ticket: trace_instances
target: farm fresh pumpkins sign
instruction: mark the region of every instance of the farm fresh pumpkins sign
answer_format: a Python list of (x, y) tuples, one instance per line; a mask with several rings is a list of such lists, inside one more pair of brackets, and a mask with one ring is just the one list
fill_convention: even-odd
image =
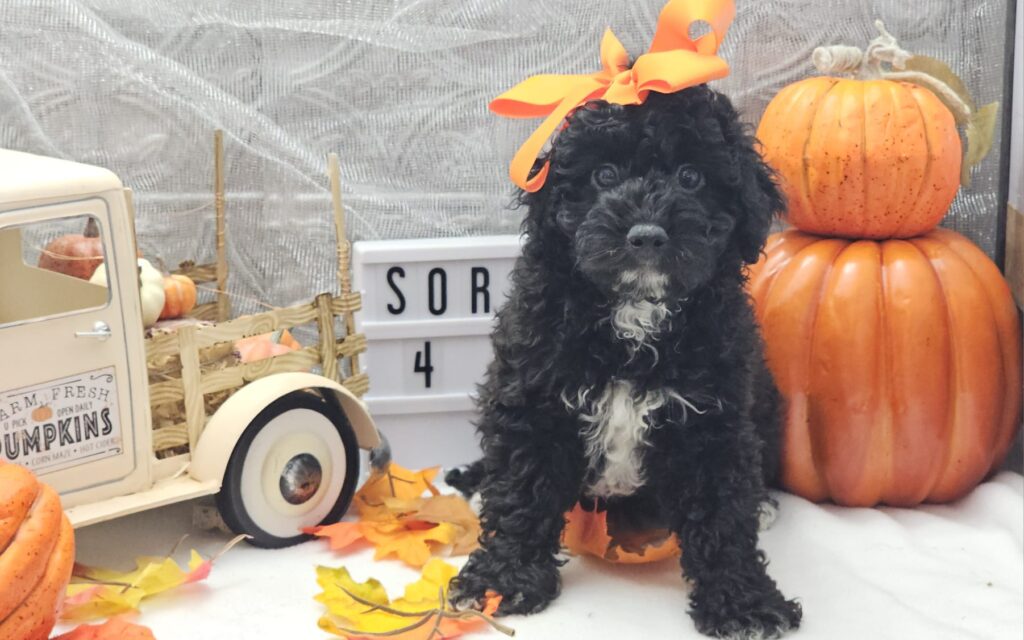
[(26, 467), (38, 474), (49, 473), (116, 455), (121, 452), (121, 430), (117, 412), (117, 401), (114, 368), (109, 367), (28, 387), (0, 392), (0, 451), (4, 460)]
[[(468, 462), (476, 449), (475, 438), (470, 438), (474, 394), (492, 356), (490, 338), (496, 310), (503, 304), (509, 288), (509, 276), (520, 249), (519, 236), (492, 236), (488, 237), (356, 242), (353, 251), (353, 285), (362, 292), (363, 306), (357, 320), (370, 345), (365, 359), (372, 386), (365, 399), (381, 430), (392, 436), (392, 444), (406, 444), (409, 464), (418, 464), (414, 456), (422, 454), (424, 464)], [(463, 444), (456, 444), (430, 426), (445, 426), (444, 434), (452, 434), (463, 424)], [(436, 446), (440, 457), (429, 461), (427, 450)], [(464, 460), (454, 450), (466, 446)]]

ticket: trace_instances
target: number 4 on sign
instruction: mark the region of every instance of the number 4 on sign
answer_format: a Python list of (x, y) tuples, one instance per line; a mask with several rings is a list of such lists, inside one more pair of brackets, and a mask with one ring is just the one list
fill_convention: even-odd
[(414, 373), (423, 373), (425, 376), (425, 388), (431, 388), (431, 378), (434, 368), (431, 362), (431, 342), (426, 340), (423, 351), (417, 351), (414, 366)]

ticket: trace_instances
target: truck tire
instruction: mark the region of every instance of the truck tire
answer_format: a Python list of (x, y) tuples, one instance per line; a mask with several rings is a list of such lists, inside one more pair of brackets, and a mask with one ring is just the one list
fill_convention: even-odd
[(217, 506), (225, 522), (234, 532), (251, 536), (248, 541), (255, 546), (267, 548), (282, 548), (308, 540), (310, 536), (301, 532), (303, 528), (337, 521), (344, 515), (354, 495), (359, 473), (359, 451), (354, 433), (341, 407), (309, 391), (297, 391), (278, 398), (261, 411), (246, 429), (234, 448), (226, 469), (221, 490), (217, 496)]

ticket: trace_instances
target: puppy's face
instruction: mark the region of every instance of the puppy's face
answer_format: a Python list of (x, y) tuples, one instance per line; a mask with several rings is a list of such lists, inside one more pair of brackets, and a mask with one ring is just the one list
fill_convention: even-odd
[(703, 87), (672, 95), (652, 94), (643, 105), (626, 107), (597, 102), (577, 112), (554, 144), (548, 208), (579, 273), (608, 295), (619, 298), (666, 300), (684, 298), (712, 278), (726, 255), (752, 263), (762, 247), (772, 216), (782, 206), (768, 171), (761, 162), (727, 101)]

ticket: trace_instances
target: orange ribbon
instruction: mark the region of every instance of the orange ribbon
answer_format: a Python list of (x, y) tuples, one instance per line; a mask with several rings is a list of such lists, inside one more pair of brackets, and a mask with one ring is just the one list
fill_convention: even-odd
[[(628, 53), (610, 29), (606, 30), (601, 45), (602, 70), (593, 74), (573, 75), (542, 74), (528, 78), (492, 101), (489, 108), (498, 115), (516, 118), (547, 117), (515, 154), (510, 166), (510, 179), (525, 191), (534, 192), (541, 188), (549, 172), (548, 162), (532, 178), (528, 175), (545, 144), (574, 109), (592, 100), (602, 99), (614, 104), (635, 105), (644, 103), (650, 91), (670, 93), (728, 75), (729, 67), (716, 53), (735, 14), (734, 0), (669, 0), (660, 15), (651, 48), (630, 67)], [(699, 21), (707, 22), (712, 30), (695, 40), (689, 37), (690, 26)]]

